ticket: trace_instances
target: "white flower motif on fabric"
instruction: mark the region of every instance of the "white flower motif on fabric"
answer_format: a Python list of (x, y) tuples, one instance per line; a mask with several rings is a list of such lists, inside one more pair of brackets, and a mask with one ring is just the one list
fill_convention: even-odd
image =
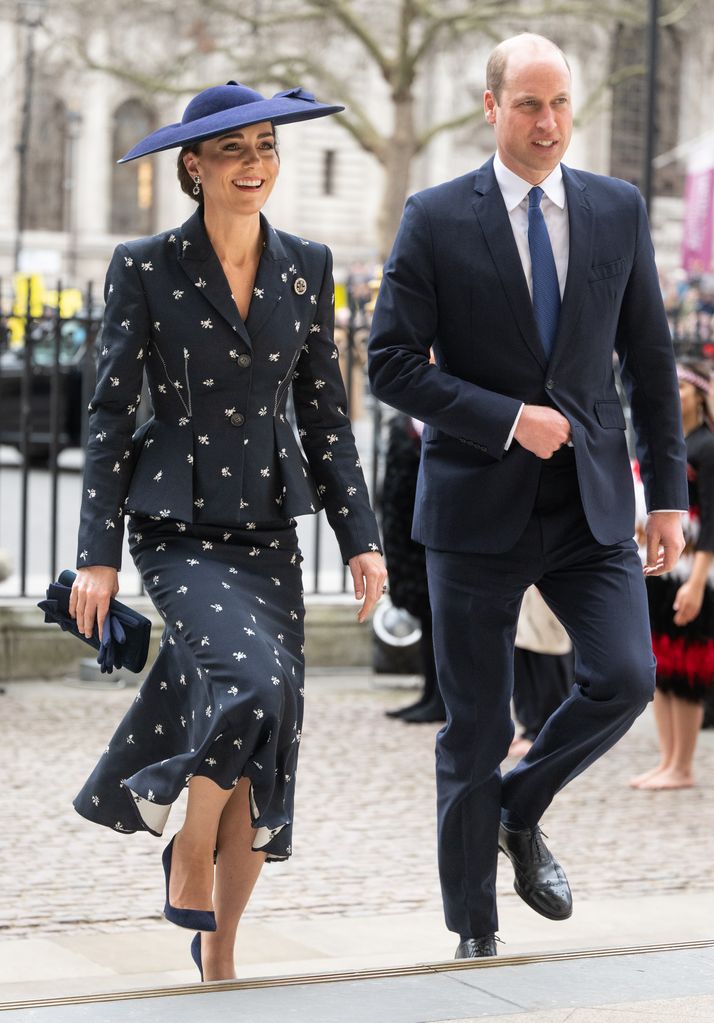
[(127, 267), (132, 267), (134, 262), (132, 257), (127, 257), (126, 255), (124, 258), (126, 268)]
[(183, 297), (184, 293), (184, 291), (180, 289), (177, 289), (173, 291), (173, 298), (178, 301), (179, 300)]
[(146, 261), (148, 262), (142, 262), (141, 265), (141, 269), (145, 271), (153, 271), (154, 267), (151, 261)]
[(201, 320), (201, 327), (204, 329), (213, 329), (213, 325), (211, 320), (212, 319), (208, 318), (205, 320)]

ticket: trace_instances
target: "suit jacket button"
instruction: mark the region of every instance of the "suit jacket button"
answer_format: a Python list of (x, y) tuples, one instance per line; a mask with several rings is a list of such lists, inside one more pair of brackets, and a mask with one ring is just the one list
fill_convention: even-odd
[(553, 389), (555, 385), (555, 381), (551, 378), (546, 382), (545, 386), (547, 390), (551, 390)]
[(248, 368), (251, 364), (251, 356), (245, 353), (239, 355), (238, 360), (238, 365), (243, 368)]
[(231, 425), (238, 427), (244, 425), (245, 421), (245, 417), (241, 412), (236, 412), (231, 415), (230, 420)]

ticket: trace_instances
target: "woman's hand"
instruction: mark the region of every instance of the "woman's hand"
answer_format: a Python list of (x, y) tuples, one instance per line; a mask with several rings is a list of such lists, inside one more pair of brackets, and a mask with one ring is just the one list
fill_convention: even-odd
[(100, 639), (102, 634), (104, 620), (108, 611), (110, 599), (119, 592), (118, 575), (116, 568), (105, 566), (93, 566), (79, 569), (70, 594), (69, 614), (76, 619), (78, 628), (87, 638), (91, 637), (96, 618)]
[(364, 622), (373, 609), (385, 590), (386, 586), (387, 573), (382, 556), (375, 552), (365, 552), (349, 559), (349, 566), (353, 580), (355, 596), (358, 601), (364, 597), (364, 601), (358, 613), (357, 618), (360, 623)]
[(704, 585), (700, 585), (690, 579), (681, 585), (678, 590), (673, 605), (674, 614), (673, 621), (676, 626), (686, 626), (698, 616), (701, 610), (704, 594)]

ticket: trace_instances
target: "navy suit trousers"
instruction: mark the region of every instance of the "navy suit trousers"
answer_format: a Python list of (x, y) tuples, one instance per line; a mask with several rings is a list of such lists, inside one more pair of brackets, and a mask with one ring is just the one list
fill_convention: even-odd
[[(436, 743), (439, 867), (447, 927), (458, 934), (478, 937), (498, 929), (495, 888), (499, 818), (504, 807), (530, 827), (537, 823), (557, 792), (612, 746), (626, 732), (654, 695), (655, 674), (643, 573), (633, 539), (609, 546), (596, 543), (584, 517), (572, 449), (564, 448), (542, 464), (535, 509), (515, 546), (505, 554), (489, 555), (427, 549), (427, 563), (438, 680), (447, 710), (447, 722), (438, 734)], [(567, 629), (575, 648), (575, 682), (569, 696), (546, 722), (528, 754), (502, 778), (500, 766), (515, 731), (509, 710), (513, 686), (513, 652), (517, 619), (523, 592), (532, 583), (537, 584), (548, 604)]]

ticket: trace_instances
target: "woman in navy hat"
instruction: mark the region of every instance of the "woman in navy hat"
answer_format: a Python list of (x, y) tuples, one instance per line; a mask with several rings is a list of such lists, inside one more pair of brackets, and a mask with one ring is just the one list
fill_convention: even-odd
[[(183, 825), (163, 852), (167, 919), (196, 931), (190, 950), (205, 979), (232, 979), (236, 928), (264, 861), (284, 860), (291, 855), (295, 776), (303, 713), (303, 599), (294, 516), (325, 509), (353, 578), (363, 622), (383, 591), (385, 577), (377, 530), (352, 433), (333, 338), (332, 259), (327, 247), (274, 230), (260, 214), (280, 171), (274, 126), (338, 112), (299, 88), (268, 98), (235, 82), (203, 91), (190, 102), (181, 120), (142, 139), (120, 162), (179, 146), (178, 179), (199, 208), (179, 229), (117, 246), (108, 272), (96, 391), (91, 402), (76, 580), (70, 609), (87, 636), (97, 619), (100, 635), (109, 600), (117, 592), (124, 519), (128, 519), (130, 551), (165, 625), (160, 652), (136, 699), (74, 802), (79, 814), (122, 833), (145, 830), (160, 837), (173, 803), (188, 785), (187, 811)], [(134, 433), (135, 416), (146, 368), (155, 415)], [(299, 443), (285, 413), (291, 393), (299, 432)]]

